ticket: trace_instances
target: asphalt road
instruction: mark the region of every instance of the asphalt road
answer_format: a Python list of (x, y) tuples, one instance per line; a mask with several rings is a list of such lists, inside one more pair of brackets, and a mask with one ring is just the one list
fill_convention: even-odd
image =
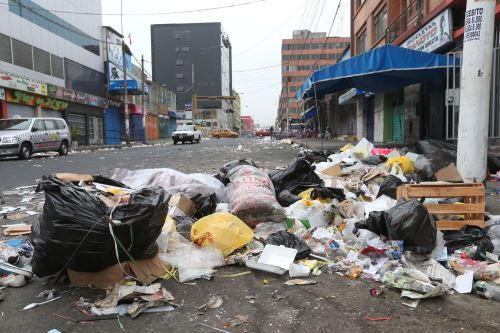
[[(248, 139), (205, 139), (199, 144), (182, 144), (174, 145), (170, 142), (164, 145), (150, 146), (141, 146), (118, 149), (106, 149), (94, 151), (80, 151), (70, 152), (70, 155), (62, 157), (55, 153), (35, 154), (31, 160), (20, 160), (16, 158), (10, 158), (0, 159), (0, 190), (9, 190), (15, 187), (31, 185), (44, 175), (63, 172), (109, 175), (114, 168), (140, 169), (149, 168), (172, 168), (186, 173), (199, 172), (216, 173), (223, 164), (231, 160), (250, 157), (254, 159), (260, 167), (269, 168), (287, 164), (296, 156), (297, 152), (286, 145), (265, 144), (261, 141)], [(270, 150), (274, 145), (276, 149)]]
[[(134, 320), (127, 317), (84, 323), (75, 320), (87, 318), (73, 305), (81, 297), (93, 300), (104, 297), (104, 291), (85, 288), (72, 288), (66, 283), (53, 285), (46, 279), (35, 278), (22, 288), (8, 288), (3, 290), (3, 300), (0, 304), (0, 332), (47, 332), (53, 328), (63, 332), (218, 332), (198, 324), (205, 324), (224, 332), (447, 332), (499, 332), (498, 303), (485, 300), (476, 295), (447, 295), (423, 301), (414, 310), (400, 304), (400, 291), (388, 289), (384, 297), (371, 297), (368, 290), (381, 284), (361, 279), (353, 281), (324, 269), (320, 277), (312, 277), (318, 284), (305, 286), (287, 286), (283, 283), (289, 279), (288, 274), (281, 276), (234, 266), (219, 269), (212, 281), (198, 280), (193, 285), (181, 284), (171, 280), (160, 281), (174, 296), (179, 307), (172, 312), (156, 314), (142, 314)], [(272, 168), (289, 163), (298, 153), (288, 145), (264, 143), (254, 140), (223, 140), (206, 140), (198, 145), (171, 145), (76, 153), (66, 157), (37, 157), (30, 161), (8, 160), (0, 161), (0, 169), (2, 176), (1, 189), (10, 189), (17, 186), (30, 185), (43, 175), (58, 172), (77, 172), (107, 175), (115, 167), (135, 169), (141, 168), (168, 167), (187, 172), (205, 171), (212, 174), (227, 161), (248, 157), (253, 158), (261, 167)], [(23, 312), (18, 311), (25, 305), (43, 300), (36, 297), (42, 290), (56, 288), (62, 297), (54, 302)], [(223, 299), (223, 305), (202, 315), (197, 314), (199, 307), (207, 301), (210, 295), (220, 295)], [(247, 315), (249, 322), (236, 327), (224, 328), (224, 324), (235, 314)], [(229, 277), (232, 273), (251, 272), (235, 277)], [(385, 318), (380, 321), (373, 321), (369, 318)]]

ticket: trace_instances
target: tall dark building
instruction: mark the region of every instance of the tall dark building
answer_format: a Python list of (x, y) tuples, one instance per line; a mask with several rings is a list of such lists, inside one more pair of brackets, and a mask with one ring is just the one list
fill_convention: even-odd
[[(232, 91), (231, 46), (229, 39), (222, 29), (221, 23), (187, 23), (185, 24), (156, 24), (151, 26), (152, 50), (152, 73), (154, 81), (163, 84), (177, 93), (177, 110), (184, 110), (186, 104), (192, 104), (193, 87), (192, 83), (194, 73), (194, 88), (198, 96), (230, 96)], [(225, 128), (230, 127), (230, 122), (227, 111), (231, 109), (231, 101), (209, 101), (199, 100), (198, 105), (198, 113), (192, 117), (199, 121), (203, 120), (212, 127)]]

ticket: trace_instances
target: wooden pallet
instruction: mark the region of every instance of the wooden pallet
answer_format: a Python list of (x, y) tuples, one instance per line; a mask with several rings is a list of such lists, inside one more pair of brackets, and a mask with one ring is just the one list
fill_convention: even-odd
[(464, 220), (436, 220), (438, 230), (459, 230), (465, 225), (473, 225), (485, 228), (484, 220), (485, 208), (485, 190), (483, 184), (479, 183), (473, 184), (406, 184), (398, 187), (397, 192), (398, 201), (401, 198), (409, 199), (416, 198), (439, 198), (464, 197), (464, 204), (427, 204), (423, 203), (431, 214), (442, 215), (465, 215)]

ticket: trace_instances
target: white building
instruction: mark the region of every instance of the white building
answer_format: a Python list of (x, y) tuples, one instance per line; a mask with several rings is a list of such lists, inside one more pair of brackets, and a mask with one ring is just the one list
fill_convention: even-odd
[[(78, 128), (78, 142), (82, 144), (102, 143), (104, 110), (106, 106), (106, 97), (103, 52), (104, 48), (101, 41), (102, 31), (101, 0), (70, 1), (66, 0), (10, 0), (0, 4), (0, 88), (0, 100), (3, 96), (1, 117), (24, 116), (56, 116), (66, 118), (72, 128)], [(95, 13), (99, 15), (86, 15), (81, 13)]]

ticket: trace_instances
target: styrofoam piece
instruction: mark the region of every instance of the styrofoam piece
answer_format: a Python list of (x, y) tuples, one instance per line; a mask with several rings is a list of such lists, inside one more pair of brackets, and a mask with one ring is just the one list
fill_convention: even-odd
[(297, 249), (286, 248), (286, 247), (267, 244), (265, 247), (258, 261), (259, 262), (250, 261), (246, 261), (246, 265), (247, 267), (265, 271), (275, 273), (280, 275), (285, 273), (293, 262), (297, 253)]

